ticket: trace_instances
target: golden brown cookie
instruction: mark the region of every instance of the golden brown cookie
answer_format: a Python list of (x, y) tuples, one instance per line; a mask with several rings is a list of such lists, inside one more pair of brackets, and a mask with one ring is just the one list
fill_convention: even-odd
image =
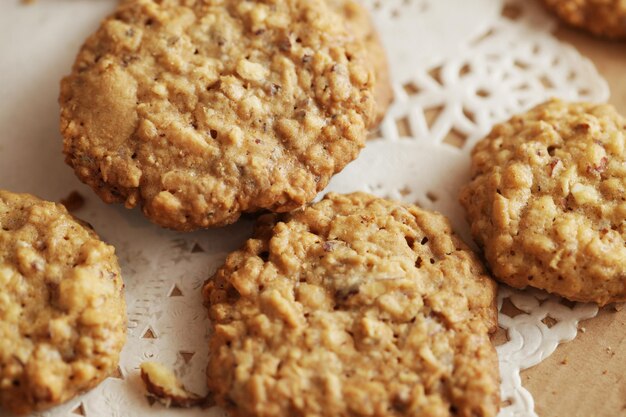
[(583, 29), (597, 36), (615, 39), (626, 39), (626, 0), (543, 0), (546, 7), (552, 11), (568, 24), (575, 27)]
[(576, 301), (592, 301), (601, 305), (626, 299), (626, 121), (612, 106), (583, 103), (570, 103), (552, 100), (495, 127), (487, 137), (477, 144), (472, 154), (472, 181), (461, 191), (461, 202), (466, 209), (474, 238), (482, 246), (495, 277), (514, 287), (534, 286)]
[(89, 227), (72, 217), (62, 205), (44, 201), (27, 194), (16, 194), (0, 190), (0, 406), (19, 414), (48, 408), (66, 401), (78, 394), (95, 386), (114, 371), (118, 364), (119, 354), (126, 339), (126, 318), (122, 279), (113, 247), (103, 243)]
[(145, 216), (163, 226), (184, 231), (234, 223), (241, 213), (266, 209), (279, 212), (292, 210), (312, 200), (331, 178), (358, 155), (376, 113), (372, 92), (375, 78), (369, 66), (364, 45), (348, 32), (342, 19), (325, 2), (302, 0), (226, 0), (218, 2), (170, 0), (125, 0), (84, 44), (69, 76), (62, 81), (60, 99), (65, 158), (81, 180), (90, 185), (106, 202), (123, 202), (128, 207), (142, 205)]
[(205, 285), (203, 292), (214, 328), (210, 346), (208, 382), (217, 402), (237, 417), (338, 416), (496, 416), (499, 401), (497, 356), (487, 334), (496, 327), (495, 284), (486, 274), (477, 257), (452, 233), (448, 221), (442, 215), (361, 193), (347, 195), (329, 194), (321, 202), (287, 215), (267, 215), (260, 218), (254, 238), (228, 257), (225, 263)]
[(376, 78), (376, 83), (374, 87), (373, 93), (376, 104), (376, 116), (373, 127), (377, 127), (384, 117), (394, 97), (388, 64), (387, 55), (368, 11), (357, 0), (327, 0), (333, 9), (339, 12), (344, 18), (347, 23), (349, 29), (353, 32), (356, 37), (364, 42), (369, 56), (369, 61), (374, 70)]

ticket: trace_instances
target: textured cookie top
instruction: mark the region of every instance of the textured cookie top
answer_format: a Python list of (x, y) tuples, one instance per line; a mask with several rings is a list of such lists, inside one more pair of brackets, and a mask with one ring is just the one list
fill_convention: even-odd
[(581, 103), (575, 104), (552, 100), (495, 127), (491, 133), (477, 145), (472, 154), (472, 181), (462, 190), (461, 201), (467, 211), (473, 235), (483, 248), (494, 275), (514, 287), (534, 286), (556, 293), (572, 300), (594, 301), (600, 304), (626, 299), (626, 120), (618, 114), (612, 106)]
[(387, 55), (375, 26), (367, 9), (360, 2), (353, 0), (327, 0), (333, 10), (337, 11), (345, 20), (348, 28), (356, 37), (364, 42), (368, 53), (370, 65), (374, 68), (376, 81), (374, 87), (373, 94), (376, 105), (376, 114), (373, 125), (377, 125), (384, 117), (394, 97), (393, 88), (391, 84), (390, 71), (388, 65)]
[(372, 96), (374, 77), (365, 61), (365, 47), (347, 30), (342, 19), (323, 1), (293, 0), (224, 1), (130, 0), (124, 2), (83, 45), (70, 75), (62, 81), (60, 98), (62, 130), (67, 163), (107, 202), (124, 202), (128, 208), (142, 203), (144, 214), (160, 225), (184, 231), (233, 223), (242, 213), (259, 210), (288, 211), (309, 202), (331, 177), (357, 156), (376, 110)]
[(626, 0), (543, 0), (547, 7), (553, 11), (567, 23), (573, 26), (584, 29), (598, 36), (616, 39), (626, 39)]
[(59, 204), (42, 201), (30, 195), (15, 194), (0, 190), (0, 406), (18, 413), (44, 409), (67, 400), (78, 393), (94, 386), (111, 373), (117, 365), (120, 351), (125, 341), (126, 327), (125, 307), (120, 270), (112, 248), (99, 240), (95, 233), (76, 220)]
[(229, 255), (225, 263), (205, 285), (204, 294), (214, 327), (208, 370), (209, 386), (217, 401), (235, 416), (495, 416), (498, 409), (498, 376), (496, 355), (487, 333), (496, 326), (495, 287), (475, 255), (451, 232), (448, 221), (441, 215), (410, 206), (358, 193), (345, 196), (330, 193), (323, 201), (288, 215), (266, 215), (260, 219), (255, 236), (240, 250)]

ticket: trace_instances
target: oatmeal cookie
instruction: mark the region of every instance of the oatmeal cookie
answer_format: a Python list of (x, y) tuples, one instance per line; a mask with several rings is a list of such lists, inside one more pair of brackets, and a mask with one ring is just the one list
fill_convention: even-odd
[(569, 25), (586, 30), (594, 35), (614, 39), (626, 39), (626, 0), (543, 0), (544, 4), (564, 21)]
[(488, 333), (496, 328), (495, 286), (476, 256), (452, 233), (448, 221), (441, 214), (359, 193), (347, 195), (329, 194), (320, 202), (290, 214), (262, 216), (253, 239), (228, 257), (225, 263), (205, 285), (203, 293), (214, 328), (210, 346), (208, 382), (217, 402), (237, 417), (321, 416), (496, 416), (499, 402), (497, 358)]
[(126, 320), (122, 278), (113, 247), (102, 242), (88, 226), (72, 217), (62, 205), (44, 201), (30, 195), (0, 191), (0, 406), (19, 414), (45, 409), (68, 400), (78, 394), (95, 386), (114, 371), (118, 364), (119, 354), (126, 339)]
[(389, 69), (387, 55), (371, 18), (367, 10), (357, 0), (327, 0), (333, 9), (339, 12), (344, 18), (349, 28), (357, 38), (361, 39), (365, 43), (369, 56), (369, 60), (375, 72), (376, 80), (373, 92), (377, 110), (374, 125), (375, 128), (381, 122), (394, 98)]
[(595, 302), (601, 305), (626, 299), (626, 120), (618, 114), (612, 106), (583, 103), (567, 103), (557, 100), (551, 100), (494, 128), (488, 136), (477, 144), (472, 154), (472, 181), (461, 191), (461, 202), (466, 209), (474, 238), (482, 248), (496, 278), (515, 287), (534, 286), (576, 301)]
[(165, 227), (186, 230), (225, 225), (236, 221), (241, 213), (266, 209), (279, 212), (292, 210), (312, 200), (331, 178), (359, 154), (376, 111), (372, 92), (376, 81), (363, 43), (349, 32), (342, 18), (325, 2), (302, 0), (271, 0), (239, 1), (125, 0), (84, 44), (69, 75), (60, 83), (61, 126), (67, 163), (72, 166), (80, 179), (90, 185), (106, 202), (122, 202), (129, 208), (140, 204), (146, 217)]

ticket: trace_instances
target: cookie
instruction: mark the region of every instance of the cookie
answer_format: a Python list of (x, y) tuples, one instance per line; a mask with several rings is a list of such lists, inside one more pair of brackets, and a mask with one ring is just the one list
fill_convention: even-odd
[(387, 55), (371, 18), (367, 10), (358, 2), (354, 0), (327, 0), (333, 9), (341, 14), (347, 23), (349, 29), (353, 32), (355, 36), (363, 41), (369, 54), (369, 60), (374, 70), (376, 78), (373, 93), (377, 108), (374, 126), (375, 128), (381, 122), (394, 98), (393, 89), (391, 83), (390, 72), (388, 64)]
[(107, 203), (123, 202), (128, 208), (141, 205), (147, 218), (164, 227), (185, 231), (230, 224), (244, 212), (267, 210), (282, 212), (295, 209), (312, 200), (331, 178), (359, 154), (376, 111), (372, 92), (375, 82), (364, 44), (349, 33), (340, 16), (332, 11), (326, 2), (295, 0), (222, 1), (218, 2), (170, 0), (125, 0), (84, 44), (69, 75), (60, 84), (61, 127), (67, 163), (72, 166), (80, 179), (91, 186)]
[(595, 302), (601, 305), (626, 299), (626, 121), (612, 106), (551, 100), (494, 128), (488, 136), (477, 144), (472, 153), (472, 180), (461, 191), (461, 202), (466, 210), (474, 238), (483, 249), (492, 271), (499, 280), (518, 288), (531, 286), (549, 291), (575, 301)]
[(568, 24), (577, 28), (583, 29), (597, 36), (613, 39), (626, 39), (626, 2), (622, 0), (543, 0), (546, 7), (552, 11)]
[(361, 193), (347, 195), (329, 194), (320, 202), (290, 214), (262, 216), (253, 239), (228, 256), (224, 264), (204, 286), (203, 292), (213, 326), (207, 381), (217, 403), (236, 416), (286, 417), (291, 416), (496, 416), (498, 409), (498, 363), (488, 333), (496, 328), (495, 287), (476, 256), (452, 233), (449, 223), (442, 215)]
[(113, 247), (102, 242), (90, 227), (72, 217), (62, 205), (44, 201), (27, 194), (15, 194), (0, 189), (0, 406), (19, 414), (46, 409), (66, 401), (78, 394), (93, 387), (115, 371), (126, 334), (126, 320), (122, 278)]

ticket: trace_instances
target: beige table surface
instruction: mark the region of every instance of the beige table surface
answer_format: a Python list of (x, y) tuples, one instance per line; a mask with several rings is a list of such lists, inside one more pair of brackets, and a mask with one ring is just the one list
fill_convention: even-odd
[[(574, 341), (559, 346), (553, 355), (537, 366), (522, 373), (522, 382), (534, 396), (537, 414), (541, 417), (619, 417), (626, 416), (626, 306), (617, 312), (615, 307), (610, 306), (603, 309), (596, 318), (581, 323), (579, 327), (582, 330)], [(577, 47), (582, 54), (592, 60), (600, 72), (608, 80), (611, 91), (611, 101), (622, 114), (626, 115), (626, 42), (609, 42), (597, 40), (582, 33), (561, 27), (558, 32), (559, 38)]]

